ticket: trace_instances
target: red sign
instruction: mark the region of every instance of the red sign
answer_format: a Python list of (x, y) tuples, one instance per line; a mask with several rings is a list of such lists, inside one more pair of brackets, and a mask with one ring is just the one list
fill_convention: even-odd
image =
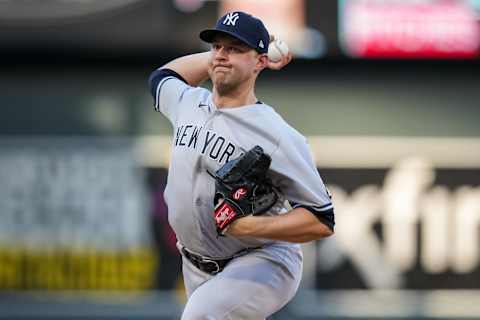
[(480, 32), (474, 10), (461, 2), (431, 3), (396, 3), (365, 1), (347, 1), (343, 13), (342, 28), (343, 44), (348, 53), (357, 57), (418, 58), (472, 58), (477, 56), (480, 44)]

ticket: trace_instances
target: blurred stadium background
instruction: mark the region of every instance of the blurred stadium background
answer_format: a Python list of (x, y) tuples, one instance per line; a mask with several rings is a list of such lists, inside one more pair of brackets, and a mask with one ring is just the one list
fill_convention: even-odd
[(150, 71), (175, 57), (208, 49), (197, 39), (198, 31), (214, 23), (218, 15), (227, 10), (242, 9), (264, 19), (271, 32), (285, 39), (298, 58), (282, 72), (265, 71), (260, 77), (257, 94), (309, 138), (318, 166), (335, 199), (337, 226), (335, 237), (304, 245), (305, 263), (303, 283), (296, 298), (271, 319), (480, 319), (480, 72), (480, 0), (443, 0), (264, 0), (260, 1), (144, 0), (1, 0), (0, 11), (0, 319), (178, 319), (184, 302), (179, 255), (175, 247), (175, 238), (167, 222), (163, 192), (169, 155), (170, 126), (160, 114), (154, 113), (146, 82)]

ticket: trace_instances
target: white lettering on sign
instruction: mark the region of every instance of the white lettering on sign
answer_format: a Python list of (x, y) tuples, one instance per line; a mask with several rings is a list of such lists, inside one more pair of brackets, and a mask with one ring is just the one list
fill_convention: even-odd
[[(349, 194), (337, 185), (329, 185), (335, 206), (336, 230), (335, 235), (321, 242), (317, 248), (314, 243), (305, 246), (304, 286), (314, 286), (316, 269), (326, 273), (335, 270), (348, 258), (357, 270), (368, 287), (380, 289), (401, 288), (405, 281), (403, 273), (414, 268), (418, 261), (425, 272), (435, 274), (450, 271), (457, 273), (470, 273), (480, 266), (480, 186), (461, 186), (453, 190), (435, 184), (435, 170), (429, 162), (420, 158), (406, 158), (395, 165), (387, 174), (382, 187), (371, 185), (361, 186)], [(382, 224), (382, 240), (378, 237), (373, 228), (375, 224)], [(419, 224), (421, 233), (419, 238), (417, 235)]]

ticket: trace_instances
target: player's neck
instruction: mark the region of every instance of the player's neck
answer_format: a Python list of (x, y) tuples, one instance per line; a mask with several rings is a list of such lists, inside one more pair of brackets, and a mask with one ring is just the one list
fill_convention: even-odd
[(246, 88), (242, 88), (240, 87), (235, 90), (230, 91), (221, 93), (214, 87), (213, 90), (213, 101), (218, 108), (231, 108), (254, 104), (258, 101), (255, 95), (254, 91), (253, 86)]

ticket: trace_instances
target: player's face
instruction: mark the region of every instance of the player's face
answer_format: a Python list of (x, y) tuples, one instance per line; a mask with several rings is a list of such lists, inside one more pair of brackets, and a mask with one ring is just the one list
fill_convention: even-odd
[(252, 48), (240, 41), (232, 37), (225, 35), (217, 35), (212, 44), (211, 53), (208, 70), (210, 78), (218, 93), (222, 94), (226, 94), (235, 90), (241, 85), (249, 82), (255, 79), (256, 75), (264, 68), (263, 64), (259, 63), (261, 56)]

